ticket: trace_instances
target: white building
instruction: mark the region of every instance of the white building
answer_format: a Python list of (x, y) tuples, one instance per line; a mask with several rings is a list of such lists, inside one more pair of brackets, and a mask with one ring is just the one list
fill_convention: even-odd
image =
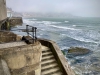
[(11, 8), (7, 8), (7, 17), (11, 18), (12, 16), (12, 12), (13, 12)]

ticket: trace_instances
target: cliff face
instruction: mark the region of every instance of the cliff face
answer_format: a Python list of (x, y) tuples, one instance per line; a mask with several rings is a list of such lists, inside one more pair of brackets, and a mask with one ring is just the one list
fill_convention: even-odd
[(7, 19), (7, 15), (6, 4), (6, 0), (0, 0), (0, 21), (5, 19), (6, 17)]

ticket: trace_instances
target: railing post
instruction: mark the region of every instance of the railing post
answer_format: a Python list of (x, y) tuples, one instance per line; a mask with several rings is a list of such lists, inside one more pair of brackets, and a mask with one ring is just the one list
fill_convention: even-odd
[(34, 39), (35, 41), (34, 36), (34, 27), (32, 27), (32, 31), (33, 35), (32, 34), (33, 40), (35, 43)]
[(26, 25), (26, 31), (29, 37), (29, 35), (28, 26), (30, 25)]
[(35, 26), (35, 43), (37, 39), (36, 34), (36, 30), (37, 28)]

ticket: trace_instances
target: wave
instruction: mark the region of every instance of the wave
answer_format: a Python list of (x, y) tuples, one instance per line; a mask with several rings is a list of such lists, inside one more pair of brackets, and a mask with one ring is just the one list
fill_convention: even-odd
[(23, 19), (23, 22), (27, 24), (31, 24), (35, 23), (40, 24), (50, 25), (55, 24), (59, 24), (63, 22), (59, 22), (47, 21), (39, 21), (36, 19)]
[(76, 27), (76, 25), (71, 25), (74, 27)]
[[(99, 43), (99, 38), (97, 36), (93, 36), (94, 34), (91, 34), (91, 37), (90, 34), (88, 35), (88, 33), (90, 33), (90, 32), (87, 32), (87, 33), (81, 30), (78, 31), (75, 30), (75, 31), (68, 31), (67, 34), (61, 34), (62, 37), (68, 36), (67, 37), (69, 37), (77, 41), (81, 41), (81, 42), (87, 42), (87, 43), (95, 43), (95, 44), (98, 44)], [(92, 36), (93, 36), (93, 37)]]
[(33, 19), (29, 19), (30, 21), (34, 21), (38, 20), (34, 18)]
[(42, 23), (43, 23), (47, 25), (53, 24), (49, 21), (42, 21)]
[(62, 22), (57, 22), (47, 21), (43, 21), (41, 22), (47, 25), (56, 24), (60, 24)]
[(65, 21), (67, 23), (70, 21)]
[(50, 26), (61, 29), (73, 30), (80, 30), (78, 29), (77, 29), (66, 27), (53, 25), (48, 25)]

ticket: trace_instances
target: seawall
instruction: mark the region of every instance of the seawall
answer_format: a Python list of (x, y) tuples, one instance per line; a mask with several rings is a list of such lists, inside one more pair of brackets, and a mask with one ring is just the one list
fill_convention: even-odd
[(23, 22), (22, 17), (11, 17), (13, 18), (9, 18), (9, 23), (11, 26), (22, 25)]

